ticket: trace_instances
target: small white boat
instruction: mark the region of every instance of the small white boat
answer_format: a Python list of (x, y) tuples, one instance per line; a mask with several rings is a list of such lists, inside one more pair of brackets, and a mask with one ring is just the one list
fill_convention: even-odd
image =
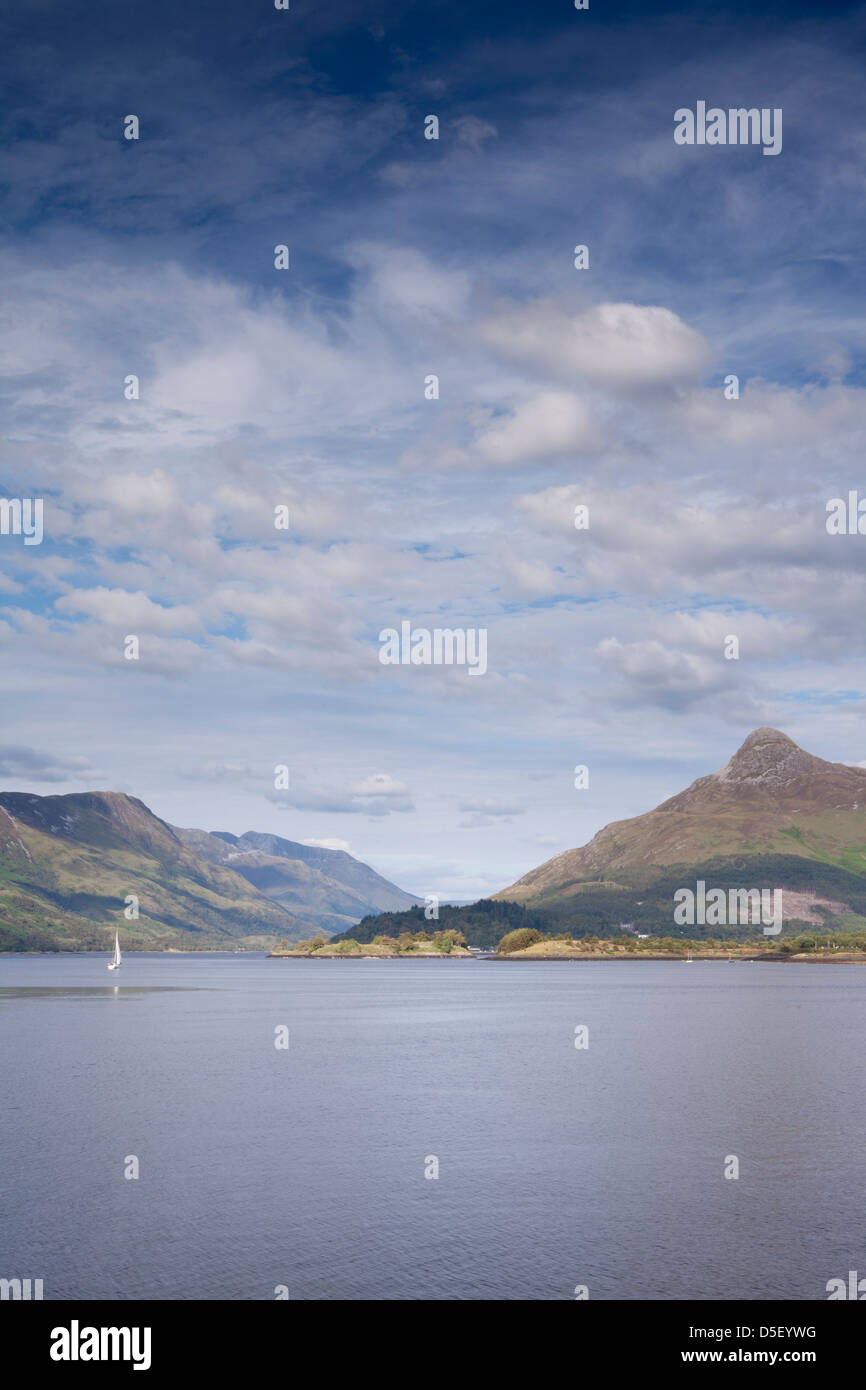
[(110, 970), (115, 970), (119, 968), (122, 962), (122, 958), (119, 943), (119, 934), (116, 932), (115, 946), (113, 959), (108, 964), (107, 968)]
[(693, 963), (693, 959), (690, 951), (685, 958), (684, 963)]

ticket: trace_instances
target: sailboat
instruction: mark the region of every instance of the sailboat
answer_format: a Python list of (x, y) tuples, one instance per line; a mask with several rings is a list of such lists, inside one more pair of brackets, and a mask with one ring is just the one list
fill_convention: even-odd
[(110, 970), (114, 970), (119, 968), (122, 962), (122, 958), (119, 943), (119, 934), (116, 932), (115, 946), (113, 959), (108, 964), (107, 968)]
[(684, 963), (693, 963), (692, 953), (689, 951), (685, 959)]

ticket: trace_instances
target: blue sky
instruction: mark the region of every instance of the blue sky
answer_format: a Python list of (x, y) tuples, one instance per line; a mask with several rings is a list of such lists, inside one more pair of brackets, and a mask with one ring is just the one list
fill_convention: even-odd
[[(725, 760), (755, 725), (773, 723), (825, 758), (864, 760), (863, 537), (826, 534), (826, 501), (866, 485), (862, 242), (866, 135), (862, 112), (865, 11), (852, 6), (520, 6), (231, 4), (119, 6), (46, 1), (2, 17), (0, 496), (45, 498), (44, 544), (0, 535), (0, 637), (5, 691), (1, 785), (46, 794), (105, 786), (135, 794), (172, 823), (343, 844), (410, 890), (467, 898), (494, 890), (612, 820), (647, 809)], [(488, 669), (381, 666), (377, 633), (402, 622), (488, 630)], [(674, 110), (697, 103), (783, 109), (783, 149), (676, 146)], [(276, 504), (290, 506), (289, 532), (273, 529)], [(575, 244), (590, 246), (590, 269), (574, 270)], [(122, 139), (127, 114), (140, 117), (140, 140)], [(288, 792), (273, 789), (274, 766), (290, 767)], [(139, 636), (140, 660), (123, 659), (125, 635)], [(273, 249), (290, 246), (290, 270), (275, 271)], [(574, 765), (590, 767), (589, 789), (573, 788)], [(424, 140), (426, 115), (439, 116), (440, 140)], [(424, 400), (424, 378), (439, 376), (440, 399)], [(140, 377), (140, 400), (123, 398), (127, 375)], [(589, 530), (572, 525), (577, 504), (590, 506)], [(724, 399), (727, 374), (740, 377), (740, 399)], [(723, 657), (732, 633), (741, 657)]]

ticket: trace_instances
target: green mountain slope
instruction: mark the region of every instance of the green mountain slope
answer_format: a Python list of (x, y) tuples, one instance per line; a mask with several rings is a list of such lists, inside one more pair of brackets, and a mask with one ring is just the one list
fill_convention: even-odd
[[(805, 752), (781, 732), (763, 727), (751, 733), (729, 763), (646, 814), (604, 827), (588, 845), (556, 856), (489, 899), (467, 907), (442, 909), (440, 923), (463, 930), (470, 944), (491, 948), (507, 930), (526, 925), (547, 934), (611, 936), (627, 928), (652, 935), (695, 938), (762, 938), (762, 925), (677, 925), (674, 919), (674, 893), (704, 880), (707, 890), (780, 889), (784, 933), (866, 930), (866, 769), (825, 761)], [(378, 934), (417, 930), (422, 913), (414, 912), (367, 919), (349, 934), (364, 942)]]
[[(310, 922), (283, 910), (232, 869), (211, 863), (182, 844), (171, 828), (135, 798), (112, 792), (42, 797), (20, 793), (0, 793), (0, 950), (105, 948), (118, 927), (127, 948), (180, 948), (235, 946), (269, 946), (281, 940), (297, 940), (309, 934)], [(124, 908), (128, 894), (139, 897), (139, 919), (126, 920)]]
[(562, 908), (586, 892), (649, 885), (674, 866), (681, 866), (680, 881), (703, 865), (774, 857), (787, 862), (786, 877), (798, 879), (800, 891), (809, 891), (791, 866), (799, 859), (813, 862), (807, 878), (815, 885), (820, 877), (819, 866), (835, 867), (852, 875), (866, 875), (866, 769), (822, 760), (800, 749), (790, 738), (775, 729), (761, 728), (751, 733), (729, 763), (646, 814), (604, 827), (587, 846), (555, 856), (494, 897), (550, 910)]

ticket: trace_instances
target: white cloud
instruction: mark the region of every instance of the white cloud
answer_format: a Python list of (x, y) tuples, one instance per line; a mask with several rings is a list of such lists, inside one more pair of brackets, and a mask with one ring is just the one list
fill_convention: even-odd
[(121, 637), (129, 633), (137, 635), (144, 633), (177, 634), (201, 630), (201, 621), (195, 610), (188, 606), (167, 607), (154, 602), (143, 592), (134, 593), (97, 587), (92, 589), (76, 589), (59, 598), (55, 604), (56, 611), (65, 616), (86, 615), (119, 632)]
[(364, 242), (356, 244), (351, 253), (352, 263), (369, 274), (368, 286), (361, 291), (362, 299), (371, 299), (380, 311), (423, 317), (426, 323), (462, 317), (467, 307), (471, 281), (466, 271), (444, 267), (412, 248), (385, 243)]
[(602, 303), (572, 315), (549, 303), (532, 302), (483, 321), (478, 328), (482, 339), (508, 359), (519, 361), (561, 380), (584, 379), (612, 389), (671, 385), (700, 379), (712, 357), (709, 343), (668, 308), (627, 303)]
[(545, 392), (517, 406), (510, 418), (502, 422), (496, 422), (480, 434), (476, 442), (478, 450), (490, 463), (513, 466), (533, 460), (594, 451), (600, 447), (602, 440), (601, 430), (585, 404), (575, 396), (560, 392)]
[(707, 703), (718, 710), (738, 711), (744, 720), (760, 724), (763, 705), (754, 697), (759, 683), (754, 679), (744, 688), (738, 678), (738, 662), (726, 660), (721, 646), (714, 655), (704, 651), (675, 649), (656, 639), (624, 643), (613, 636), (602, 640), (597, 649), (603, 668), (617, 679), (608, 687), (608, 697), (617, 703), (632, 706), (658, 706), (673, 711), (684, 711)]
[(384, 817), (394, 813), (414, 812), (415, 808), (408, 786), (386, 774), (374, 774), (351, 783), (346, 789), (315, 785), (306, 776), (292, 777), (290, 787), (286, 790), (268, 792), (268, 800), (281, 807), (333, 815), (365, 815), (373, 817)]

